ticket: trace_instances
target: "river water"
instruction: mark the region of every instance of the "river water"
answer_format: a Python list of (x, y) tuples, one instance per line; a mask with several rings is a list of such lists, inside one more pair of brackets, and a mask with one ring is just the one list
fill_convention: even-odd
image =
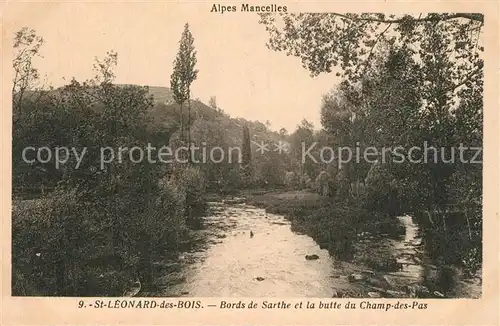
[[(364, 243), (366, 251), (375, 243), (380, 247), (391, 252), (404, 267), (398, 272), (378, 274), (374, 282), (353, 283), (352, 275), (365, 275), (373, 272), (358, 264), (342, 262), (330, 256), (326, 250), (322, 250), (311, 237), (291, 231), (291, 224), (283, 216), (266, 213), (264, 209), (257, 208), (243, 204), (214, 203), (210, 203), (210, 215), (204, 218), (200, 230), (193, 231), (193, 239), (199, 243), (189, 250), (180, 254), (176, 261), (160, 261), (156, 263), (155, 292), (147, 295), (156, 296), (222, 297), (326, 297), (330, 298), (340, 291), (344, 293), (365, 293), (360, 296), (373, 295), (373, 287), (392, 289), (396, 296), (404, 297), (403, 287), (407, 284), (424, 284), (433, 278), (439, 278), (440, 268), (429, 262), (421, 248), (421, 240), (418, 227), (413, 223), (411, 217), (401, 217), (400, 221), (405, 226), (406, 232), (404, 238), (396, 240), (369, 237)], [(459, 280), (438, 289), (444, 292), (447, 297), (480, 297), (481, 287), (479, 280), (465, 282)], [(308, 261), (304, 256), (314, 254), (320, 258)]]

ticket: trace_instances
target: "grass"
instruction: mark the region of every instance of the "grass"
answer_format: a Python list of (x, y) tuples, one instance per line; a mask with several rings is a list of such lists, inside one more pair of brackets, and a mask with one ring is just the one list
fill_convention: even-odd
[(309, 235), (318, 243), (320, 247), (328, 250), (334, 256), (347, 260), (352, 260), (355, 255), (355, 243), (360, 233), (368, 231), (374, 234), (385, 234), (389, 237), (398, 237), (404, 233), (404, 227), (394, 218), (373, 214), (355, 205), (348, 205), (343, 202), (307, 191), (291, 191), (281, 192), (275, 191), (251, 196), (247, 200), (248, 204), (263, 208), (270, 213), (283, 215), (291, 221), (293, 230)]

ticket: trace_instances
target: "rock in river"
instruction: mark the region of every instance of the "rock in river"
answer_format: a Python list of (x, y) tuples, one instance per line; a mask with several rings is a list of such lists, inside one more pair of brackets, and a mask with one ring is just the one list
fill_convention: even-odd
[(348, 281), (351, 282), (361, 281), (365, 279), (366, 278), (362, 276), (364, 275), (358, 274), (354, 274), (356, 273), (349, 275), (348, 277)]
[(223, 200), (223, 203), (228, 204), (240, 204), (245, 203), (245, 198), (239, 198), (237, 197), (235, 198)]
[(378, 292), (368, 292), (367, 295), (372, 298), (380, 298), (383, 296)]
[(443, 293), (442, 295), (442, 293), (438, 291), (434, 291), (433, 293), (435, 297), (439, 298), (443, 298), (445, 297)]
[(315, 260), (319, 259), (319, 256), (315, 254), (311, 255), (306, 255), (305, 258), (307, 260)]
[(432, 298), (432, 295), (427, 287), (417, 284), (413, 284), (405, 286), (405, 292), (410, 295), (411, 298)]

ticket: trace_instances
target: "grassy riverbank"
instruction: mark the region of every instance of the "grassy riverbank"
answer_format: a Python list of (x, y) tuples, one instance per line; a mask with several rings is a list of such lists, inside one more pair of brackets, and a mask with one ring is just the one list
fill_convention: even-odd
[(289, 191), (287, 192), (270, 192), (263, 194), (250, 195), (247, 199), (247, 203), (258, 207), (265, 208), (268, 213), (282, 214), (291, 221), (293, 230), (311, 236), (322, 248), (326, 249), (334, 256), (347, 260), (353, 260), (360, 257), (354, 248), (358, 239), (368, 233), (375, 234), (383, 234), (389, 237), (397, 237), (404, 233), (404, 228), (393, 218), (374, 215), (360, 208), (349, 206), (342, 203), (335, 203), (332, 198), (323, 197), (317, 194), (306, 191)]

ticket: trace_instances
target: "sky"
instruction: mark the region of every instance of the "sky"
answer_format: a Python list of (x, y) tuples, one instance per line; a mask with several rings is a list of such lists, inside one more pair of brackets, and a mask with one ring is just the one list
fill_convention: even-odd
[(316, 129), (320, 128), (320, 108), (322, 95), (328, 92), (339, 81), (334, 73), (312, 78), (307, 70), (303, 68), (299, 59), (266, 49), (267, 33), (264, 27), (258, 24), (258, 17), (255, 13), (237, 12), (223, 14), (210, 12), (212, 3), (155, 3), (151, 2), (135, 3), (32, 3), (24, 7), (28, 14), (17, 13), (10, 17), (25, 17), (25, 19), (10, 22), (9, 30), (15, 30), (25, 26), (32, 28), (46, 40), (40, 52), (44, 57), (35, 63), (42, 75), (46, 74), (49, 84), (58, 87), (75, 76), (79, 81), (92, 76), (92, 65), (95, 57), (103, 57), (107, 51), (113, 50), (118, 53), (118, 65), (116, 69), (116, 83), (158, 86), (169, 86), (172, 64), (178, 49), (178, 45), (185, 22), (189, 23), (197, 53), (199, 75), (192, 85), (192, 97), (207, 103), (211, 96), (216, 96), (218, 105), (233, 117), (241, 117), (252, 120), (271, 121), (271, 129), (278, 130), (283, 127), (292, 132), (304, 117), (312, 122)]

